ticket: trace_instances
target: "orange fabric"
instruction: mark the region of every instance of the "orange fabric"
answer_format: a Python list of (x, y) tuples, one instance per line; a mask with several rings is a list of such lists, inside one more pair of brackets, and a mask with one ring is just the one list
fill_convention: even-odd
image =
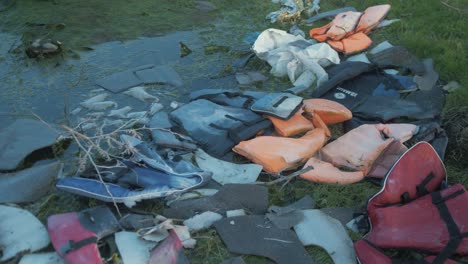
[(365, 34), (361, 32), (360, 32), (339, 41), (334, 41), (330, 40), (326, 42), (334, 49), (347, 55), (359, 52), (363, 50), (368, 48), (372, 44), (372, 40)]
[(399, 140), (403, 142), (411, 137), (417, 130), (417, 126), (409, 124), (394, 124), (390, 125), (379, 124), (375, 125), (362, 125), (350, 131), (324, 147), (320, 151), (323, 160), (329, 162), (338, 167), (347, 167), (355, 170), (359, 170), (366, 174), (370, 170), (373, 163), (384, 149), (394, 140)]
[(382, 5), (379, 5), (370, 7), (365, 10), (363, 15), (360, 20), (356, 28), (356, 32), (362, 32), (366, 34), (368, 33), (380, 24), (380, 23), (388, 13), (390, 11), (391, 7), (390, 5), (386, 4)]
[(321, 150), (322, 158), (323, 160), (331, 163), (336, 166), (342, 167), (347, 167), (354, 170), (358, 170), (363, 171), (365, 175), (371, 167), (374, 161), (380, 154), (393, 140), (392, 138), (385, 139), (382, 135), (382, 131), (374, 125), (363, 125), (352, 130), (326, 146)]
[(309, 33), (311, 38), (314, 38), (318, 41), (322, 42), (326, 41), (333, 48), (338, 51), (347, 54), (355, 53), (363, 50), (369, 47), (372, 43), (371, 39), (366, 36), (371, 31), (380, 24), (392, 7), (388, 4), (369, 7), (363, 13), (350, 11), (341, 13), (334, 18), (332, 22), (322, 27), (311, 29)]
[(344, 45), (342, 41), (341, 40), (337, 41), (332, 40), (328, 40), (327, 43), (335, 50), (339, 52), (343, 52), (344, 50)]
[(352, 112), (341, 104), (334, 101), (329, 100), (325, 99), (308, 99), (303, 101), (304, 107), (304, 111), (309, 114), (316, 113), (326, 125), (329, 125), (343, 122), (352, 118)]
[(317, 41), (321, 42), (326, 41), (328, 37), (326, 34), (326, 33), (333, 24), (333, 22), (330, 22), (330, 23), (324, 26), (316, 28), (311, 29), (309, 33), (311, 38), (315, 38)]
[(335, 167), (331, 164), (327, 162), (322, 161), (315, 158), (310, 158), (304, 166), (304, 168), (308, 166), (313, 166), (313, 169), (306, 172), (300, 175), (301, 178), (316, 182), (329, 183), (348, 184), (357, 182), (361, 181), (364, 177), (364, 175), (361, 171), (349, 172), (342, 171)]
[(340, 40), (349, 35), (354, 33), (357, 25), (362, 14), (363, 13), (357, 12), (348, 11), (337, 15), (332, 22), (333, 24), (327, 32), (328, 38), (332, 40)]
[(287, 137), (296, 135), (315, 129), (312, 123), (301, 114), (304, 112), (302, 109), (299, 109), (292, 117), (287, 120), (283, 120), (272, 116), (265, 115), (265, 117), (272, 121), (276, 132), (281, 136)]
[(314, 114), (308, 119), (311, 120), (314, 127), (323, 129), (324, 132), (326, 137), (327, 137), (327, 141), (331, 136), (331, 133), (327, 126), (320, 117), (319, 115), (315, 114)]
[(262, 165), (264, 171), (271, 172), (279, 172), (284, 170), (296, 168), (300, 166), (308, 159), (314, 155), (326, 142), (328, 138), (325, 131), (321, 128), (317, 128), (308, 132), (302, 138), (290, 138), (266, 136), (262, 136), (246, 141), (241, 142), (233, 148), (233, 151), (243, 156), (257, 164)]

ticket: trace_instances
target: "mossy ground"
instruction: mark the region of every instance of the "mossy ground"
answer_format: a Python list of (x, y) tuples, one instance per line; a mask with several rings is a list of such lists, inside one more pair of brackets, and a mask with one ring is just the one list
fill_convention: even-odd
[[(206, 43), (233, 47), (242, 44), (242, 39), (247, 32), (261, 31), (269, 27), (287, 29), (290, 25), (271, 24), (263, 18), (266, 14), (279, 8), (268, 0), (244, 1), (235, 0), (231, 1), (213, 0), (220, 10), (212, 13), (204, 13), (196, 11), (192, 0), (175, 0), (171, 1), (155, 0), (78, 1), (66, 0), (17, 0), (16, 6), (0, 14), (0, 29), (18, 34), (23, 34), (25, 41), (37, 37), (49, 37), (58, 39), (71, 49), (77, 49), (105, 41), (131, 39), (140, 36), (153, 36), (172, 31), (198, 29), (203, 28), (201, 34)], [(432, 57), (443, 82), (454, 80), (459, 82), (462, 88), (448, 96), (447, 107), (455, 107), (468, 106), (468, 46), (467, 42), (468, 26), (467, 15), (468, 5), (465, 0), (427, 0), (423, 1), (413, 0), (397, 1), (388, 1), (393, 7), (387, 18), (399, 18), (403, 20), (386, 28), (376, 30), (371, 36), (375, 43), (387, 40), (396, 45), (404, 45), (421, 58)], [(290, 203), (309, 193), (316, 201), (318, 207), (353, 206), (362, 204), (379, 189), (367, 182), (343, 186), (310, 183), (302, 180), (294, 180), (281, 191), (278, 186), (270, 188), (270, 198), (271, 204), (281, 205)], [(61, 193), (54, 193), (35, 204), (27, 207), (43, 221), (51, 214), (83, 209), (100, 203), (99, 202)], [(192, 263), (218, 263), (231, 256), (214, 230), (193, 234), (198, 241), (197, 248), (185, 251)], [(360, 11), (369, 6), (383, 3), (376, 0), (328, 0), (321, 3), (322, 11), (352, 5)], [(451, 183), (460, 182), (468, 186), (468, 177), (467, 168), (460, 167), (455, 160), (449, 158), (447, 162), (448, 174)], [(315, 247), (308, 247), (308, 251), (316, 263), (333, 263), (324, 251)], [(262, 88), (266, 90), (282, 90), (288, 81), (273, 78)], [(162, 207), (161, 202), (146, 201), (137, 207), (152, 212), (159, 212)], [(29, 25), (28, 23), (65, 23), (66, 27), (61, 30)], [(246, 263), (269, 263), (265, 258), (247, 256)], [(261, 63), (254, 63), (250, 66), (268, 73), (268, 69)], [(301, 25), (306, 31), (311, 26)]]

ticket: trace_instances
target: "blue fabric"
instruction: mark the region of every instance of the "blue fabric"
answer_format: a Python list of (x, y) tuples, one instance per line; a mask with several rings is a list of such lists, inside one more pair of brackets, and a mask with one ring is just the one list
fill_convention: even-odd
[(398, 97), (399, 99), (399, 94), (397, 90), (391, 88), (389, 89), (385, 88), (387, 87), (382, 83), (378, 85), (372, 93), (373, 96), (381, 96)]

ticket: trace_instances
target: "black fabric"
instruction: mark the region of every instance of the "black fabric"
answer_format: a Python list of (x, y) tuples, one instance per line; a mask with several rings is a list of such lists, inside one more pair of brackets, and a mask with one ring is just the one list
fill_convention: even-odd
[[(327, 72), (329, 76), (329, 80), (321, 85), (312, 93), (312, 97), (321, 97), (334, 88), (346, 81), (354, 78), (364, 73), (376, 68), (372, 65), (367, 63), (361, 62), (354, 62), (346, 61), (341, 63), (330, 68)], [(376, 86), (372, 87), (375, 88)]]
[(68, 243), (62, 246), (61, 251), (62, 255), (65, 255), (69, 253), (79, 249), (87, 245), (97, 243), (98, 239), (94, 236), (84, 239), (77, 242), (71, 240), (70, 239)]
[(395, 119), (407, 119), (414, 120), (431, 119), (435, 118), (434, 113), (425, 111), (425, 109), (415, 102), (403, 99), (393, 97), (381, 96), (370, 96), (362, 103), (352, 109), (353, 116), (364, 119), (373, 120), (386, 123)]
[(381, 68), (396, 67), (401, 67), (409, 69), (414, 73), (418, 75), (422, 75), (425, 73), (425, 69), (424, 65), (418, 58), (405, 48), (401, 46), (395, 46), (390, 48), (386, 49), (374, 54), (370, 53), (369, 56), (369, 60), (373, 63), (377, 65)]
[(205, 99), (220, 105), (227, 106), (237, 107), (242, 108), (248, 108), (257, 100), (267, 94), (263, 92), (251, 91), (230, 90), (214, 89), (203, 89), (196, 91), (192, 92), (189, 96), (189, 100), (192, 101), (199, 99)]
[(98, 240), (106, 236), (114, 233), (120, 229), (119, 223), (110, 209), (106, 206), (98, 206), (92, 208), (86, 209), (78, 213), (78, 217), (81, 225), (86, 229), (96, 234)]
[(446, 204), (446, 201), (464, 193), (464, 189), (462, 189), (445, 197), (442, 197), (441, 193), (437, 192), (431, 193), (432, 202), (437, 208), (439, 212), (440, 216), (444, 221), (446, 225), (448, 231), (450, 235), (450, 240), (446, 246), (439, 254), (432, 263), (435, 264), (442, 264), (449, 258), (456, 253), (457, 248), (461, 243), (464, 237), (468, 237), (468, 233), (461, 233), (457, 225), (452, 217), (448, 208)]
[(204, 99), (198, 99), (180, 107), (174, 111), (170, 113), (170, 118), (192, 138), (200, 143), (201, 147), (209, 154), (218, 158), (222, 158), (226, 154), (237, 144), (241, 141), (249, 139), (271, 125), (270, 121), (251, 111), (243, 108), (232, 107), (219, 105)]
[(415, 103), (421, 107), (426, 113), (438, 118), (439, 118), (443, 110), (445, 104), (446, 98), (444, 90), (440, 87), (436, 86), (432, 90), (424, 91), (419, 90), (411, 93), (404, 99)]

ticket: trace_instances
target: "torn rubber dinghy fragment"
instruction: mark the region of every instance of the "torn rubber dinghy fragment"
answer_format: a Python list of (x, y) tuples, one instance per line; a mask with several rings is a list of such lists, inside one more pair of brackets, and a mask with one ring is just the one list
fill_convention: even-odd
[(302, 209), (311, 209), (315, 207), (315, 203), (308, 194), (301, 199), (287, 206), (283, 207), (276, 206), (272, 206), (268, 209), (269, 213), (266, 214), (266, 218), (270, 220), (276, 227), (283, 229), (288, 229), (292, 227), (302, 221), (304, 217), (302, 213)]
[[(211, 173), (207, 172), (194, 171), (188, 172), (184, 169), (184, 173), (170, 173), (156, 169), (138, 165), (127, 161), (125, 165), (132, 170), (133, 173), (125, 175), (120, 179), (122, 184), (134, 186), (137, 189), (130, 189), (117, 184), (102, 182), (99, 180), (76, 177), (65, 178), (60, 180), (56, 185), (58, 189), (107, 202), (112, 202), (123, 203), (128, 207), (133, 207), (138, 201), (163, 197), (177, 193), (181, 193), (201, 186), (211, 179)], [(181, 162), (188, 163), (182, 160)]]
[(193, 216), (200, 212), (210, 211), (223, 214), (230, 210), (243, 209), (247, 212), (257, 214), (263, 214), (266, 212), (268, 205), (268, 188), (264, 186), (249, 184), (225, 184), (218, 192), (212, 196), (193, 200), (176, 201), (171, 204), (169, 208), (164, 210), (163, 215), (167, 217), (185, 219)]
[(183, 251), (182, 245), (181, 241), (174, 230), (170, 230), (169, 235), (160, 245), (151, 252), (150, 259), (148, 264), (160, 264), (165, 263), (184, 264), (188, 264), (189, 262)]
[(175, 70), (167, 66), (144, 65), (134, 69), (118, 72), (102, 78), (96, 81), (96, 84), (112, 92), (117, 93), (121, 92), (127, 89), (145, 84), (156, 84), (154, 83), (168, 84), (179, 87), (183, 85), (183, 81)]
[(0, 130), (0, 170), (13, 170), (17, 168), (27, 155), (28, 155), (34, 151), (40, 149), (53, 145), (59, 137), (58, 131), (42, 122), (30, 119), (17, 119), (14, 123), (7, 127)]
[(150, 256), (151, 251), (157, 244), (156, 242), (143, 240), (134, 232), (129, 232), (123, 231), (115, 233), (115, 242), (118, 248), (120, 255), (124, 264), (135, 264), (148, 263)]
[(0, 174), (0, 203), (14, 203), (35, 202), (50, 190), (56, 177), (61, 167), (61, 163), (57, 161), (49, 164), (34, 166), (24, 170), (12, 173)]
[(329, 216), (317, 209), (313, 209), (311, 210), (303, 210), (304, 220), (295, 226), (294, 229), (300, 240), (305, 246), (312, 245), (320, 246), (328, 252), (335, 263), (352, 264), (356, 263), (356, 257), (354, 251), (353, 244), (342, 224), (337, 220)]
[(6, 261), (14, 257), (19, 253), (25, 251), (34, 252), (44, 248), (50, 243), (49, 237), (46, 229), (42, 223), (33, 215), (28, 211), (14, 207), (0, 205), (0, 247), (2, 250), (0, 261)]
[(241, 183), (245, 184), (250, 183), (254, 183), (257, 179), (259, 175), (262, 170), (262, 166), (255, 164), (237, 164), (224, 161), (212, 157), (206, 153), (202, 150), (197, 150), (195, 156), (196, 161), (198, 166), (205, 171), (209, 171), (213, 173), (212, 178), (217, 182), (221, 184), (236, 183)]
[(66, 264), (66, 262), (55, 252), (50, 252), (48, 253), (36, 253), (24, 255), (21, 259), (19, 263), (20, 264)]
[(151, 134), (153, 142), (157, 145), (160, 146), (172, 148), (190, 150), (196, 150), (197, 148), (196, 142), (191, 139), (190, 137), (172, 132), (171, 129), (173, 126), (169, 119), (168, 113), (164, 112), (158, 112), (150, 119), (149, 126), (151, 130)]
[(267, 257), (279, 264), (304, 264), (313, 263), (307, 252), (293, 231), (289, 229), (279, 229), (272, 223), (261, 215), (251, 215), (245, 216), (226, 218), (219, 221), (214, 224), (218, 233), (230, 252), (241, 254), (247, 254)]

